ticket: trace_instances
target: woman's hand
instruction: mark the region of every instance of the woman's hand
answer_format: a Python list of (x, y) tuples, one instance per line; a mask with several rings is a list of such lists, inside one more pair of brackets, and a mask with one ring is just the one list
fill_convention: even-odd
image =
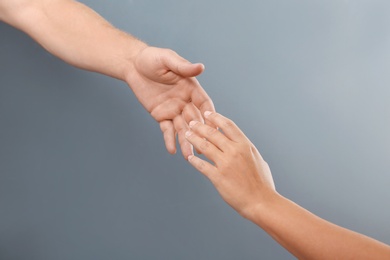
[(189, 125), (191, 130), (186, 133), (187, 140), (198, 150), (214, 163), (214, 165), (193, 155), (189, 156), (188, 160), (194, 167), (210, 179), (224, 200), (239, 213), (246, 218), (250, 218), (251, 213), (255, 208), (268, 200), (272, 195), (276, 193), (274, 184), (269, 167), (255, 147), (239, 128), (229, 119), (217, 113), (207, 112), (204, 115), (207, 120), (222, 130), (223, 132), (197, 121), (191, 121)]

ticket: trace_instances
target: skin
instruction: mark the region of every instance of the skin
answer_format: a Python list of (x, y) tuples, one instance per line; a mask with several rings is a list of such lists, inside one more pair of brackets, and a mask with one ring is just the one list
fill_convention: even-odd
[(202, 115), (204, 111), (209, 110), (214, 111), (213, 103), (195, 77), (204, 71), (203, 64), (193, 64), (183, 58), (172, 50), (152, 47), (130, 35), (115, 28), (99, 15), (88, 7), (78, 2), (70, 0), (0, 0), (0, 20), (28, 34), (48, 51), (68, 63), (79, 68), (100, 73), (126, 82), (144, 107), (159, 124), (164, 137), (166, 148), (172, 154), (176, 153), (176, 134), (183, 154), (185, 158), (193, 154), (191, 144), (186, 140), (184, 135), (188, 128), (188, 122), (192, 120), (203, 121)]
[(240, 214), (263, 229), (274, 239), (299, 259), (390, 259), (390, 246), (363, 235), (333, 224), (315, 215), (279, 194), (275, 189), (270, 169), (256, 148), (238, 127), (229, 119), (217, 113), (205, 112), (205, 118), (223, 131), (221, 132), (201, 122), (195, 121), (189, 123), (191, 130), (186, 133), (186, 138), (213, 163), (205, 161), (194, 155), (190, 155), (188, 159), (191, 164), (212, 182), (224, 200)]
[[(190, 163), (210, 179), (220, 193), (224, 200), (246, 218), (260, 226), (285, 248), (299, 258), (306, 259), (390, 259), (390, 248), (386, 245), (367, 237), (334, 225), (314, 215), (285, 198), (276, 192), (269, 167), (257, 150), (234, 123), (214, 112), (205, 119), (210, 126), (217, 125), (225, 134), (203, 123), (201, 111), (215, 111), (212, 102), (194, 77), (203, 72), (204, 65), (190, 63), (171, 50), (151, 47), (128, 34), (116, 29), (91, 9), (80, 3), (69, 0), (0, 0), (0, 20), (5, 22), (27, 33), (51, 53), (73, 66), (111, 76), (127, 83), (145, 108), (158, 122), (164, 135), (167, 150), (171, 153), (176, 153), (175, 137), (177, 133), (184, 158), (189, 158)], [(191, 143), (215, 163), (213, 165), (192, 155)], [(184, 137), (188, 128), (187, 121), (195, 120), (191, 125), (192, 130)]]

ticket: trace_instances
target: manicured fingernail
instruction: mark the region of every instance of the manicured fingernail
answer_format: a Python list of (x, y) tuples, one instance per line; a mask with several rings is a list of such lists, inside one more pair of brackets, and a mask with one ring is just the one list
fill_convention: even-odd
[(186, 137), (188, 137), (192, 135), (192, 132), (191, 131), (187, 131), (185, 134)]
[(213, 113), (210, 111), (205, 111), (204, 116), (207, 117)]
[(192, 127), (198, 123), (197, 121), (191, 121), (189, 124), (190, 127)]
[(187, 158), (188, 162), (189, 161), (195, 156), (193, 155), (189, 155)]

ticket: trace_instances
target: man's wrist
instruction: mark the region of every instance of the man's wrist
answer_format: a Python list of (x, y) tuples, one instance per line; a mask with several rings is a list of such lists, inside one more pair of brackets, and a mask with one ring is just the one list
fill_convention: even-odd
[(122, 76), (122, 80), (126, 82), (130, 85), (130, 81), (131, 82), (136, 69), (136, 67), (135, 63), (138, 56), (144, 50), (149, 47), (147, 44), (139, 40), (134, 40), (137, 41), (133, 43), (131, 48), (132, 50), (131, 54), (126, 58), (125, 65), (123, 69)]

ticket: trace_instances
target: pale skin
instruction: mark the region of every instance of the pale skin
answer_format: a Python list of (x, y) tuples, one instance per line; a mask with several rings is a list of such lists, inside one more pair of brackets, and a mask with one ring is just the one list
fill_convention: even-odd
[[(387, 245), (375, 240), (332, 224), (314, 215), (285, 198), (276, 192), (269, 167), (257, 150), (239, 129), (229, 120), (216, 113), (211, 113), (205, 120), (211, 125), (215, 124), (223, 130), (224, 134), (203, 123), (202, 113), (206, 111), (214, 111), (213, 103), (194, 77), (203, 72), (204, 68), (203, 64), (192, 64), (170, 50), (151, 47), (128, 34), (116, 29), (91, 9), (80, 3), (70, 0), (0, 0), (0, 20), (5, 22), (27, 33), (52, 54), (77, 67), (111, 76), (127, 83), (145, 108), (160, 125), (167, 149), (171, 154), (176, 152), (175, 137), (177, 133), (183, 155), (195, 167), (210, 179), (226, 202), (246, 218), (260, 226), (289, 251), (300, 259), (390, 259), (390, 249)], [(193, 155), (191, 144), (216, 164), (210, 164)], [(184, 137), (188, 128), (187, 121), (196, 120), (191, 125), (191, 135)]]
[(164, 137), (166, 148), (172, 154), (176, 153), (176, 135), (178, 139), (183, 155), (186, 158), (193, 153), (191, 144), (186, 140), (184, 135), (188, 128), (188, 122), (192, 120), (198, 120), (203, 122), (202, 113), (207, 110), (214, 111), (213, 103), (195, 77), (202, 73), (204, 69), (203, 63), (192, 64), (171, 50), (151, 47), (127, 33), (116, 29), (103, 18), (87, 6), (72, 0), (0, 0), (0, 20), (15, 27), (29, 35), (51, 53), (68, 63), (79, 68), (100, 73), (126, 82), (144, 107), (159, 124)]
[(188, 159), (190, 163), (213, 183), (223, 199), (241, 215), (256, 224), (264, 230), (274, 239), (296, 257), (300, 259), (390, 259), (390, 246), (366, 236), (333, 224), (315, 215), (279, 194), (275, 189), (270, 169), (256, 148), (233, 121), (215, 112), (205, 112), (205, 118), (222, 130), (222, 132), (198, 121), (190, 121), (190, 129), (186, 134), (187, 139), (213, 163), (210, 163), (194, 155), (190, 155)]

